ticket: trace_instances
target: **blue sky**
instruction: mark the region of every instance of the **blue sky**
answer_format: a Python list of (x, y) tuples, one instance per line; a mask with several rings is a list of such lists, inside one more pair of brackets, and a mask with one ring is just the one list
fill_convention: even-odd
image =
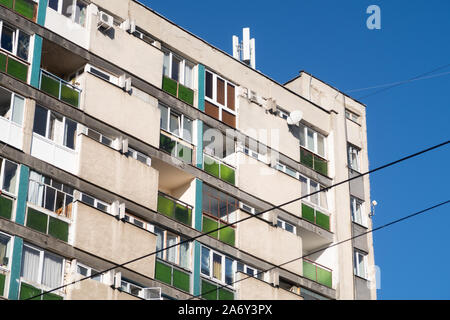
[[(350, 92), (352, 90), (405, 80), (450, 63), (450, 1), (443, 0), (413, 1), (368, 1), (360, 0), (332, 1), (318, 0), (314, 1), (294, 0), (278, 2), (265, 0), (253, 1), (212, 1), (200, 0), (184, 2), (142, 0), (145, 4), (174, 22), (224, 51), (231, 53), (232, 34), (241, 37), (243, 27), (251, 27), (251, 36), (256, 38), (256, 68), (281, 84), (298, 75), (299, 70), (304, 70), (367, 104), (368, 147), (371, 169), (450, 138), (450, 74), (409, 83), (366, 98), (361, 98), (377, 90)], [(450, 299), (450, 256), (448, 232), (450, 224), (450, 204), (374, 234), (375, 260), (381, 271), (381, 287), (378, 291), (378, 299)], [(449, 199), (450, 195), (448, 184), (450, 173), (449, 167), (450, 149), (448, 146), (371, 175), (371, 197), (378, 202), (374, 223), (375, 227)], [(373, 4), (381, 8), (381, 30), (368, 30), (366, 8)], [(450, 66), (435, 73), (450, 72)]]

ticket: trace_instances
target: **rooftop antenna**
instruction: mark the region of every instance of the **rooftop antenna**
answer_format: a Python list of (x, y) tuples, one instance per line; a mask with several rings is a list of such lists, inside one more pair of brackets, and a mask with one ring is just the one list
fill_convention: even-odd
[(255, 38), (250, 39), (250, 28), (243, 28), (243, 38), (242, 42), (239, 42), (239, 38), (237, 36), (233, 36), (233, 57), (238, 60), (242, 61), (254, 69), (256, 65), (255, 52)]

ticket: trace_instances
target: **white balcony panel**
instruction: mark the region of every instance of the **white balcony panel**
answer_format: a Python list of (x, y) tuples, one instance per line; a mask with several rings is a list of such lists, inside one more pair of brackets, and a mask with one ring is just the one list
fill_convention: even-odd
[(19, 125), (8, 120), (4, 118), (0, 117), (0, 140), (12, 146), (21, 150), (22, 150), (23, 146), (23, 131), (22, 126)]

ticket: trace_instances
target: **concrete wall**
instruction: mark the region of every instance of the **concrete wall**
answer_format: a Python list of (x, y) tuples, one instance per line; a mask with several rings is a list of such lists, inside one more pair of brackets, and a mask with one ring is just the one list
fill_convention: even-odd
[(130, 199), (151, 209), (156, 210), (157, 206), (158, 180), (158, 171), (153, 168), (130, 157), (127, 157), (118, 151), (104, 145), (84, 135), (79, 135), (80, 150), (79, 155), (79, 171), (78, 175), (82, 178), (91, 182), (99, 186)]
[[(244, 221), (238, 224), (237, 237), (237, 244), (240, 249), (250, 254), (258, 257), (276, 265), (285, 263), (302, 255), (302, 239), (295, 235), (280, 228), (276, 228), (265, 222), (255, 218)], [(303, 271), (301, 259), (285, 265), (282, 267), (301, 276)], [(244, 219), (250, 215), (239, 210), (239, 220)]]
[[(80, 202), (76, 202), (76, 221), (74, 225), (75, 230), (74, 243), (74, 247), (84, 250), (102, 258), (120, 264), (152, 252), (156, 251), (156, 235), (142, 229), (131, 224), (120, 221), (108, 214)], [(151, 278), (154, 278), (155, 262), (155, 256), (151, 256), (146, 258), (125, 266), (125, 267), (140, 273)]]
[(120, 88), (112, 84), (89, 73), (85, 72), (80, 80), (83, 84), (83, 93), (82, 108), (86, 113), (111, 125), (153, 146), (158, 147), (159, 143), (159, 125), (160, 113), (157, 99), (151, 98), (150, 103), (146, 103), (142, 100), (129, 94)]
[[(249, 300), (304, 300), (300, 296), (286, 290), (279, 288), (277, 288), (265, 282), (255, 278), (248, 278), (236, 283), (236, 300), (242, 300), (240, 299)], [(247, 278), (247, 275), (240, 272), (236, 273), (237, 282), (238, 281), (243, 278)]]

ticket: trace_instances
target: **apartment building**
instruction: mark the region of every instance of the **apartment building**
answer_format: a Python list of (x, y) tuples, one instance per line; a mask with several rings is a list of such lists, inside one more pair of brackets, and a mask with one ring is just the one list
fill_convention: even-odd
[[(354, 299), (377, 299), (373, 274), (374, 258), (372, 235), (368, 234), (338, 245), (333, 245), (371, 229), (369, 177), (365, 176), (334, 188), (328, 187), (368, 170), (365, 106), (305, 71), (285, 84), (278, 83), (250, 66), (208, 43), (135, 0), (0, 0), (0, 296), (6, 300), (27, 299), (56, 288), (60, 289), (38, 296), (39, 300), (102, 299), (255, 299), (259, 300)], [(188, 242), (183, 241), (248, 217), (252, 218)], [(112, 267), (176, 244), (180, 245), (117, 268)], [(306, 198), (277, 209), (271, 208), (301, 196)], [(292, 124), (291, 114), (301, 111), (301, 122)], [(90, 279), (62, 287), (74, 281), (92, 275)]]

